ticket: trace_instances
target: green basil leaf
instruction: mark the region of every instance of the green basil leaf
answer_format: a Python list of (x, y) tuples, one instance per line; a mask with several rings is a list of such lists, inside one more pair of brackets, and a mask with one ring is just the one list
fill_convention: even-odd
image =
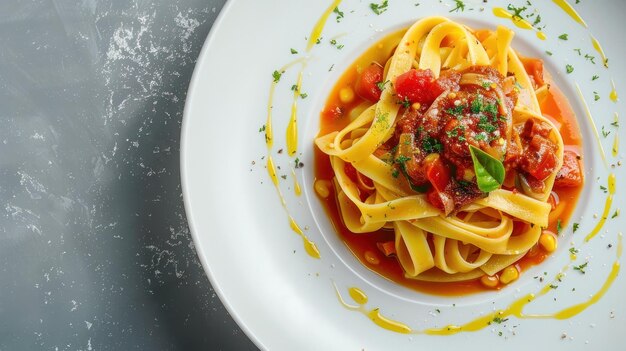
[(474, 166), (478, 188), (484, 192), (489, 192), (499, 188), (503, 183), (505, 176), (505, 171), (503, 163), (480, 149), (470, 145), (470, 151)]

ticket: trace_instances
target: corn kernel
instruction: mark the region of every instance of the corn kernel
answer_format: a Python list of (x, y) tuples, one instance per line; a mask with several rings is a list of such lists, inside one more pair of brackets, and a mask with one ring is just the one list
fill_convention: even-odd
[(451, 92), (450, 92), (447, 97), (449, 98), (447, 99), (455, 99), (457, 95), (455, 94), (457, 93)]
[(500, 282), (503, 284), (508, 284), (518, 279), (519, 275), (519, 272), (515, 266), (511, 265), (502, 270), (502, 272), (500, 276)]
[(494, 288), (498, 286), (499, 281), (498, 277), (496, 275), (492, 276), (487, 275), (483, 275), (480, 280), (483, 285), (490, 288)]
[(345, 87), (341, 89), (340, 88), (339, 95), (340, 101), (345, 104), (350, 103), (354, 100), (354, 92), (352, 88), (350, 87)]
[(548, 252), (552, 252), (556, 250), (557, 246), (557, 242), (556, 238), (554, 234), (548, 231), (543, 231), (539, 239), (539, 243), (542, 248), (546, 251)]
[(330, 188), (331, 184), (330, 181), (326, 180), (316, 180), (314, 183), (314, 188), (316, 192), (321, 198), (326, 199), (330, 194)]
[(412, 104), (411, 107), (414, 110), (419, 110), (421, 106), (422, 105), (418, 102), (416, 102)]

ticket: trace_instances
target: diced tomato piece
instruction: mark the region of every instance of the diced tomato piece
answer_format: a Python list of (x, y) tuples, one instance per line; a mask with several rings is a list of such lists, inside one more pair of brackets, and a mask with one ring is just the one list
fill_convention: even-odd
[(554, 185), (556, 187), (577, 187), (583, 184), (583, 178), (582, 171), (580, 166), (579, 157), (575, 152), (568, 150), (564, 150), (563, 165), (557, 174)]
[(385, 242), (380, 242), (376, 243), (377, 246), (380, 251), (387, 257), (397, 254), (396, 253), (395, 245), (394, 241), (389, 241)]
[(345, 171), (347, 177), (355, 183), (358, 183), (357, 172), (357, 171), (354, 166), (350, 163), (345, 163), (344, 168), (344, 173)]
[(450, 170), (443, 162), (440, 157), (439, 157), (426, 165), (426, 174), (427, 178), (433, 186), (435, 190), (439, 192), (443, 192), (450, 181)]
[(432, 103), (443, 91), (436, 82), (433, 72), (429, 69), (423, 70), (418, 70), (412, 69), (407, 72), (397, 77), (394, 86), (398, 97), (402, 100), (408, 100), (412, 103), (416, 102), (423, 103)]
[(362, 71), (357, 80), (355, 84), (355, 91), (360, 97), (364, 99), (372, 102), (376, 102), (380, 99), (381, 91), (377, 84), (382, 82), (383, 74), (383, 68), (377, 64), (371, 64)]
[(534, 58), (522, 58), (521, 60), (524, 66), (526, 72), (533, 78), (535, 83), (538, 88), (544, 85), (543, 62), (542, 60)]
[(522, 166), (529, 174), (538, 180), (543, 180), (556, 171), (555, 169), (557, 161), (555, 153), (550, 141), (541, 137), (540, 135), (536, 134), (532, 139), (530, 143), (529, 150), (527, 151), (526, 159)]
[(446, 216), (454, 210), (454, 202), (452, 198), (448, 194), (444, 192), (438, 192), (436, 189), (432, 188), (427, 192), (427, 198), (428, 202), (436, 208), (442, 211)]

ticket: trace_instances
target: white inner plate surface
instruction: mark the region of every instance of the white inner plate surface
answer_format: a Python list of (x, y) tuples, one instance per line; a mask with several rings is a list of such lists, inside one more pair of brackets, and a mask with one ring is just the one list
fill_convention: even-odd
[[(623, 127), (613, 125), (615, 113), (624, 113), (623, 102), (609, 99), (613, 80), (618, 95), (625, 86), (626, 72), (622, 63), (626, 56), (621, 33), (626, 32), (622, 14), (626, 12), (625, 2), (613, 1), (572, 3), (589, 27), (578, 24), (552, 1), (510, 2), (516, 7), (527, 6), (526, 14), (540, 14), (547, 40), (537, 39), (536, 31), (516, 28), (511, 21), (493, 15), (493, 6), (507, 7), (508, 2), (464, 1), (465, 10), (452, 11), (460, 1), (388, 1), (387, 10), (377, 16), (370, 7), (370, 2), (344, 0), (338, 6), (343, 18), (331, 12), (323, 27), (320, 42), (307, 51), (307, 40), (325, 11), (334, 7), (333, 1), (272, 1), (232, 0), (227, 3), (213, 27), (198, 60), (187, 99), (182, 135), (181, 164), (186, 211), (198, 253), (215, 290), (237, 322), (260, 348), (278, 350), (412, 350), (439, 347), (484, 350), (486, 346), (520, 350), (537, 345), (543, 349), (621, 349), (626, 342), (623, 326), (626, 321), (626, 281), (619, 275), (605, 295), (588, 309), (570, 319), (519, 319), (514, 316), (480, 330), (447, 336), (425, 335), (419, 331), (450, 325), (461, 325), (499, 309), (528, 294), (538, 292), (568, 264), (570, 246), (580, 250), (576, 264), (589, 261), (585, 275), (568, 267), (558, 287), (525, 307), (525, 314), (552, 313), (588, 300), (606, 281), (618, 257), (618, 240), (626, 212), (608, 220), (595, 239), (585, 244), (584, 237), (597, 225), (609, 194), (602, 191), (611, 172), (618, 178), (609, 218), (624, 205), (625, 172), (621, 162), (625, 153), (611, 154), (616, 134), (624, 141)], [(505, 289), (459, 297), (442, 297), (415, 292), (384, 279), (361, 265), (337, 236), (313, 190), (313, 140), (319, 128), (319, 114), (333, 85), (346, 68), (369, 46), (391, 32), (431, 15), (443, 15), (474, 28), (504, 25), (517, 32), (512, 46), (523, 54), (541, 58), (575, 110), (583, 138), (586, 184), (569, 225), (560, 236), (559, 250), (540, 265), (522, 273), (521, 279)], [(363, 314), (343, 307), (337, 293), (348, 303), (356, 305), (347, 293), (350, 287), (357, 287), (367, 294), (366, 312), (378, 308), (383, 315), (408, 325), (414, 333), (402, 334), (379, 327)], [(297, 99), (298, 150), (294, 157), (287, 155), (285, 135), (294, 99), (290, 88), (297, 80), (302, 71), (302, 90), (308, 97)], [(290, 227), (290, 216), (319, 248), (320, 260), (307, 255), (301, 238)], [(270, 155), (275, 163), (284, 207), (265, 166)], [(270, 110), (272, 114), (273, 146), (268, 150), (263, 130)], [(606, 69), (591, 40), (592, 34), (600, 42), (610, 62)], [(271, 96), (272, 73), (287, 65)], [(344, 46), (340, 49), (328, 43), (332, 38)], [(294, 190), (296, 181), (303, 189), (299, 197)], [(579, 229), (573, 234), (572, 222), (580, 223)], [(296, 158), (305, 165), (296, 169)], [(575, 71), (566, 74), (568, 63)], [(568, 33), (568, 41), (557, 38)], [(587, 117), (586, 102), (593, 120)], [(606, 164), (600, 154), (604, 149)]]

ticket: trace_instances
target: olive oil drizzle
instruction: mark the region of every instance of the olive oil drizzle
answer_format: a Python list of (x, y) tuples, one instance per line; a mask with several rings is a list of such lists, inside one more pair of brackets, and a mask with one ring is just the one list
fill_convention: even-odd
[[(345, 308), (362, 313), (378, 326), (391, 331), (407, 334), (446, 335), (452, 335), (463, 332), (472, 332), (481, 330), (489, 326), (496, 320), (502, 320), (511, 316), (521, 319), (556, 319), (561, 320), (571, 318), (579, 314), (600, 300), (610, 288), (620, 271), (620, 260), (623, 249), (622, 234), (618, 233), (618, 245), (616, 257), (608, 276), (600, 289), (589, 297), (586, 301), (572, 305), (553, 313), (543, 314), (523, 314), (524, 308), (538, 298), (546, 294), (553, 289), (553, 284), (562, 279), (565, 271), (569, 269), (570, 264), (565, 265), (551, 283), (547, 284), (536, 293), (529, 293), (514, 301), (505, 308), (493, 312), (477, 318), (461, 325), (449, 325), (439, 328), (429, 328), (422, 330), (413, 329), (405, 323), (387, 318), (381, 314), (380, 308), (366, 309), (365, 305), (368, 300), (367, 295), (360, 289), (353, 287), (348, 289), (350, 295), (358, 305), (351, 305), (345, 302), (334, 282), (333, 283), (339, 301)], [(570, 255), (570, 262), (576, 259), (576, 255)]]
[[(518, 16), (513, 15), (512, 13), (503, 8), (499, 7), (495, 7), (493, 10), (493, 14), (497, 17), (501, 18), (510, 19), (515, 26), (522, 29), (531, 30), (535, 30), (531, 23), (524, 19)], [(538, 29), (536, 32), (537, 37), (542, 40), (546, 40), (547, 38), (546, 34)]]
[(601, 157), (606, 169), (608, 169), (608, 164), (605, 152), (594, 120), (585, 98), (584, 97), (581, 90), (577, 82), (576, 87), (580, 98), (583, 103), (588, 121), (591, 126), (596, 138), (597, 143), (600, 150)]
[(342, 0), (334, 0), (333, 2), (325, 11), (320, 17), (313, 28), (310, 34), (307, 45), (306, 50), (308, 53), (317, 42), (321, 39), (321, 35), (328, 18), (335, 8), (338, 7)]
[[(286, 212), (291, 230), (301, 237), (305, 250), (309, 256), (319, 259), (321, 257), (319, 250), (314, 242), (309, 239), (301, 228), (296, 222), (290, 212), (280, 186), (275, 164), (272, 156), (273, 144), (273, 125), (272, 121), (273, 117), (273, 106), (275, 90), (280, 80), (275, 78), (271, 83), (268, 103), (267, 108), (267, 117), (265, 127), (265, 140), (267, 148), (266, 160), (266, 168), (269, 176), (275, 188), (283, 208)], [(297, 140), (297, 105), (296, 100), (300, 97), (299, 93), (302, 82), (302, 74), (307, 62), (307, 58), (299, 58), (283, 66), (278, 71), (281, 75), (294, 66), (300, 64), (302, 68), (298, 74), (297, 89), (294, 89), (294, 94), (291, 112), (291, 117), (286, 131), (288, 151), (295, 154), (297, 149), (297, 143), (293, 140)], [(294, 181), (294, 191), (297, 196), (301, 195), (301, 188), (297, 180), (294, 169), (292, 167), (292, 174)]]
[(614, 173), (610, 173), (608, 180), (608, 194), (607, 198), (605, 202), (605, 206), (601, 217), (599, 221), (594, 228), (585, 238), (585, 242), (587, 242), (597, 235), (604, 225), (610, 213), (616, 186), (615, 181), (616, 183), (616, 177)]
[(561, 9), (573, 19), (584, 27), (586, 28), (588, 27), (586, 23), (573, 7), (565, 0), (553, 0), (554, 3), (558, 5)]
[(612, 90), (611, 91), (609, 95), (610, 100), (614, 102), (615, 103), (617, 103), (619, 97), (616, 89), (615, 84), (613, 79), (611, 79)]
[(608, 59), (605, 54), (599, 42), (595, 37), (591, 36), (591, 38), (592, 44), (594, 48), (600, 55), (602, 59), (603, 64), (605, 68), (608, 68)]

